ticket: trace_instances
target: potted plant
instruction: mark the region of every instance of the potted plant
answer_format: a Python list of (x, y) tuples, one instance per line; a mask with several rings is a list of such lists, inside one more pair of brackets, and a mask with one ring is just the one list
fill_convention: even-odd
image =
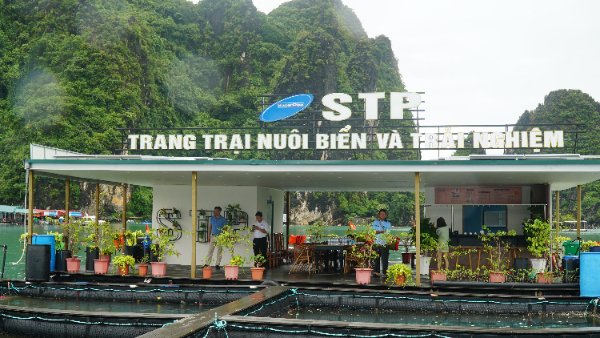
[(167, 231), (163, 228), (158, 228), (154, 234), (153, 232), (151, 249), (157, 261), (151, 262), (152, 272), (153, 277), (162, 277), (166, 275), (166, 262), (163, 262), (163, 260), (166, 256), (170, 256), (174, 255), (179, 256), (179, 252), (175, 250), (174, 244), (171, 240), (170, 236), (167, 235)]
[(239, 268), (243, 263), (243, 257), (234, 254), (235, 249), (236, 245), (241, 244), (245, 244), (245, 245), (249, 243), (249, 237), (240, 235), (240, 232), (234, 230), (231, 225), (227, 224), (222, 229), (220, 234), (216, 238), (216, 245), (220, 247), (229, 252), (231, 257), (230, 264), (225, 266), (225, 273), (226, 279), (236, 279), (239, 272)]
[[(432, 254), (437, 248), (437, 235), (436, 230), (433, 224), (429, 218), (422, 217), (420, 221), (420, 247), (421, 251), (420, 264), (420, 273), (425, 275), (429, 274), (429, 268), (431, 260)], [(410, 232), (412, 239), (412, 243), (416, 243), (416, 231), (414, 226)]]
[(239, 267), (243, 265), (244, 261), (243, 257), (240, 255), (233, 255), (230, 260), (228, 265), (225, 266), (225, 276), (226, 280), (236, 280), (238, 279), (239, 271)]
[(405, 264), (393, 264), (388, 268), (387, 273), (386, 282), (392, 284), (399, 285), (403, 286), (412, 281), (412, 271), (409, 265)]
[(357, 267), (355, 268), (356, 274), (356, 280), (357, 284), (364, 285), (369, 284), (371, 280), (371, 274), (373, 269), (371, 268), (372, 260), (378, 257), (373, 247), (375, 239), (375, 230), (369, 226), (359, 226), (353, 235), (356, 243), (350, 247), (350, 256), (356, 261)]
[(147, 254), (142, 257), (139, 265), (138, 266), (138, 276), (143, 277), (145, 277), (147, 274), (148, 269), (148, 265), (150, 258)]
[(252, 257), (254, 263), (254, 267), (251, 268), (251, 272), (252, 280), (262, 280), (264, 276), (265, 267), (264, 266), (266, 262), (266, 258), (262, 255), (258, 254)]
[(429, 274), (430, 264), (433, 254), (437, 248), (437, 239), (433, 236), (428, 233), (421, 233), (421, 245), (420, 270), (420, 274), (425, 275)]
[(551, 238), (550, 230), (550, 224), (542, 219), (535, 219), (527, 221), (524, 225), (523, 231), (526, 236), (527, 248), (533, 258), (530, 258), (531, 267), (535, 273), (543, 272), (546, 270), (547, 260), (549, 258)]
[(134, 266), (135, 264), (135, 260), (133, 256), (125, 254), (124, 255), (123, 253), (113, 258), (113, 264), (117, 267), (118, 271), (118, 273), (122, 276), (128, 275), (129, 273), (129, 268)]
[(492, 232), (484, 225), (483, 232), (478, 236), (483, 244), (483, 249), (487, 256), (490, 268), (488, 276), (489, 276), (489, 282), (496, 283), (502, 283), (506, 281), (507, 260), (510, 248), (510, 244), (507, 239), (508, 236), (515, 236), (516, 232), (513, 230)]
[(78, 255), (80, 248), (80, 239), (82, 227), (82, 223), (78, 221), (72, 222), (66, 222), (62, 224), (63, 232), (63, 238), (67, 237), (64, 241), (65, 243), (71, 251), (72, 257), (66, 258), (67, 268), (67, 272), (72, 273), (76, 273), (80, 271), (81, 260), (79, 259)]
[(100, 255), (99, 259), (110, 261), (110, 256), (115, 253), (115, 250), (113, 242), (113, 235), (115, 232), (109, 224), (105, 222), (102, 226), (99, 232), (98, 244), (99, 246), (99, 255)]
[(404, 264), (408, 264), (412, 266), (412, 259), (414, 256), (414, 254), (409, 252), (409, 248), (413, 246), (414, 245), (413, 238), (410, 233), (406, 232), (402, 232), (397, 235), (400, 239), (400, 245), (402, 245), (404, 249), (404, 252), (402, 252), (402, 261)]
[(309, 239), (311, 244), (312, 243), (319, 243), (324, 234), (325, 228), (326, 230), (325, 224), (326, 223), (321, 220), (319, 220), (309, 225), (306, 231), (307, 236)]

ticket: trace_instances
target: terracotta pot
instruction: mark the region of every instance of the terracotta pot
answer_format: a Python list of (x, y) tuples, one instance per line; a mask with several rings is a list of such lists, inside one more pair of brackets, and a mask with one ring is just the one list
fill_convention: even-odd
[(263, 267), (253, 267), (252, 269), (251, 267), (251, 272), (252, 280), (261, 280), (264, 278), (264, 274), (265, 268)]
[(431, 282), (438, 281), (445, 281), (447, 280), (447, 276), (445, 272), (444, 271), (436, 270), (431, 270), (430, 275), (430, 280)]
[(108, 271), (110, 262), (109, 260), (101, 259), (95, 259), (94, 262), (94, 272), (97, 274), (106, 274)]
[(356, 273), (356, 280), (357, 284), (361, 285), (365, 285), (370, 283), (371, 281), (371, 274), (373, 269), (369, 268), (357, 268), (355, 269)]
[(542, 272), (540, 272), (536, 274), (536, 283), (545, 284), (552, 284), (552, 280), (553, 280), (552, 276)]
[(489, 282), (492, 283), (502, 283), (506, 282), (506, 275), (502, 272), (489, 272)]
[(396, 285), (404, 285), (406, 282), (406, 276), (403, 274), (401, 274), (396, 277)]
[(166, 274), (166, 268), (167, 266), (165, 262), (151, 262), (152, 276), (155, 277), (164, 277)]
[(66, 258), (67, 268), (67, 272), (72, 273), (77, 273), (80, 271), (80, 267), (81, 263), (80, 259), (76, 257), (72, 257), (74, 258)]
[(127, 265), (123, 266), (125, 267), (121, 267), (119, 266), (117, 267), (119, 275), (124, 276), (129, 274), (129, 266)]
[(212, 271), (213, 273), (212, 267), (208, 266), (209, 267), (204, 267), (202, 270), (203, 277), (204, 279), (208, 279), (212, 278)]
[(100, 255), (99, 258), (101, 260), (106, 260), (110, 262), (111, 259), (111, 255), (109, 254), (107, 255)]
[(225, 267), (225, 276), (226, 280), (236, 280), (238, 279), (239, 271), (239, 266), (235, 266), (227, 265)]
[(138, 276), (145, 277), (147, 274), (148, 268), (148, 264), (141, 263), (143, 264), (139, 264), (138, 269)]

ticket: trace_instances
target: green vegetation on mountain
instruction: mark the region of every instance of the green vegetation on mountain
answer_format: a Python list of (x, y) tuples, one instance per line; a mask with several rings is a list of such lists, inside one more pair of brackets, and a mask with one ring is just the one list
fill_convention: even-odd
[[(262, 109), (259, 94), (309, 92), (317, 94), (340, 91), (354, 93), (367, 90), (390, 91), (404, 89), (389, 39), (382, 36), (369, 40), (354, 12), (337, 0), (296, 0), (284, 4), (268, 15), (258, 12), (250, 0), (204, 0), (196, 4), (183, 0), (34, 0), (30, 1), (5, 1), (0, 4), (0, 117), (3, 127), (0, 131), (0, 150), (4, 155), (0, 168), (0, 201), (7, 204), (22, 204), (25, 184), (23, 162), (28, 156), (28, 144), (35, 143), (91, 154), (117, 154), (123, 147), (120, 133), (116, 128), (177, 127), (197, 126), (224, 129), (246, 126), (258, 127), (257, 113)], [(36, 207), (63, 208), (64, 183), (49, 177), (36, 180)], [(134, 189), (130, 209), (138, 214), (148, 214), (148, 190)], [(78, 201), (71, 202), (78, 207), (88, 205), (93, 186), (73, 182)], [(262, 158), (269, 154), (247, 153), (240, 156)], [(398, 153), (391, 157), (415, 156)]]
[[(565, 148), (549, 150), (545, 152), (564, 153), (576, 153), (584, 155), (595, 155), (600, 154), (600, 140), (596, 137), (600, 132), (600, 102), (595, 101), (591, 96), (579, 90), (557, 90), (550, 93), (544, 98), (544, 102), (532, 111), (526, 111), (518, 118), (516, 130), (524, 130), (528, 128), (521, 125), (552, 124), (564, 124), (556, 128), (565, 130)], [(600, 224), (600, 181), (596, 181), (582, 187), (582, 218), (594, 224)], [(561, 192), (561, 213), (568, 218), (573, 219), (576, 208), (576, 190), (574, 188)], [(576, 138), (574, 132), (578, 132)]]

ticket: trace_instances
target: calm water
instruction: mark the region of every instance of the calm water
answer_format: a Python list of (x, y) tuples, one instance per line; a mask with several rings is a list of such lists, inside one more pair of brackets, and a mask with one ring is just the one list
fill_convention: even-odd
[[(19, 242), (19, 238), (24, 231), (24, 225), (12, 225), (0, 224), (0, 245), (4, 244), (8, 245), (6, 261), (5, 275), (5, 279), (10, 279), (25, 280), (25, 258), (23, 254), (23, 244)], [(34, 225), (33, 232), (39, 234), (45, 234), (49, 231), (61, 231), (58, 226), (50, 225)], [(141, 224), (128, 224), (128, 229), (135, 230), (145, 230), (145, 226)], [(80, 250), (79, 258), (82, 258), (81, 266), (85, 267), (85, 250)], [(2, 254), (0, 249), (0, 268), (1, 270)]]
[(76, 300), (66, 299), (33, 298), (21, 296), (9, 296), (0, 298), (0, 305), (4, 305), (31, 308), (40, 308), (60, 310), (85, 311), (96, 312), (124, 312), (147, 313), (172, 314), (191, 314), (201, 312), (216, 307), (216, 305), (196, 304), (182, 304), (162, 303), (140, 302), (127, 302), (123, 301), (113, 302), (85, 300), (80, 301)]
[(429, 325), (498, 328), (557, 328), (600, 327), (600, 319), (587, 318), (580, 314), (546, 316), (533, 314), (527, 315), (472, 314), (413, 312), (404, 312), (387, 310), (346, 308), (328, 308), (302, 307), (298, 309), (294, 308), (289, 309), (285, 312), (272, 315), (272, 317), (293, 319), (320, 320), (351, 322), (387, 323), (413, 325)]

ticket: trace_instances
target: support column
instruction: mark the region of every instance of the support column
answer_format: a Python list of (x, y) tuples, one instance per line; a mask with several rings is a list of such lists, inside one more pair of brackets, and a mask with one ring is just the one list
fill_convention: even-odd
[(420, 173), (415, 171), (415, 182), (414, 180), (415, 188), (415, 227), (416, 239), (415, 243), (416, 249), (416, 263), (415, 261), (416, 267), (416, 285), (419, 286), (421, 285), (421, 280), (420, 273), (421, 275), (420, 266), (420, 245), (421, 247), (420, 238), (420, 178)]
[(122, 187), (123, 191), (123, 202), (122, 221), (122, 226), (121, 235), (124, 236), (127, 229), (127, 225), (126, 220), (127, 222), (127, 215), (126, 217), (127, 211), (127, 203), (128, 189), (128, 185), (124, 183)]
[(29, 182), (28, 191), (28, 220), (27, 224), (28, 238), (28, 243), (30, 244), (32, 243), (33, 229), (33, 214), (34, 206), (33, 208), (34, 200), (34, 174), (33, 170), (28, 170), (28, 184)]
[(191, 197), (192, 203), (191, 213), (192, 217), (192, 243), (190, 273), (190, 278), (196, 278), (196, 254), (197, 242), (196, 244), (197, 236), (197, 228), (198, 224), (197, 211), (197, 173), (195, 170), (192, 174), (192, 188), (191, 186), (192, 196)]
[(556, 228), (555, 226), (556, 234), (557, 235), (558, 235), (560, 228), (560, 195), (559, 191), (555, 191), (555, 220)]
[(581, 226), (581, 208), (582, 196), (581, 185), (577, 185), (577, 222), (576, 226), (577, 226), (576, 230), (577, 238), (580, 242), (581, 238), (580, 234)]
[(285, 245), (286, 251), (289, 245), (289, 239), (290, 233), (289, 235), (291, 216), (290, 212), (291, 208), (291, 204), (290, 193), (291, 192), (287, 191), (285, 193), (285, 211), (284, 211), (286, 215), (286, 228)]
[(99, 238), (99, 217), (100, 189), (100, 184), (96, 182), (95, 193), (95, 218), (94, 225), (96, 240), (96, 244), (98, 244)]
[[(70, 207), (70, 178), (66, 176), (65, 185), (65, 209), (66, 213), (65, 218), (65, 222), (68, 224), (70, 221), (69, 211)], [(69, 251), (68, 242), (69, 244), (68, 236), (69, 238), (68, 227), (66, 227), (66, 228), (64, 236), (66, 237), (65, 244), (65, 249)]]

